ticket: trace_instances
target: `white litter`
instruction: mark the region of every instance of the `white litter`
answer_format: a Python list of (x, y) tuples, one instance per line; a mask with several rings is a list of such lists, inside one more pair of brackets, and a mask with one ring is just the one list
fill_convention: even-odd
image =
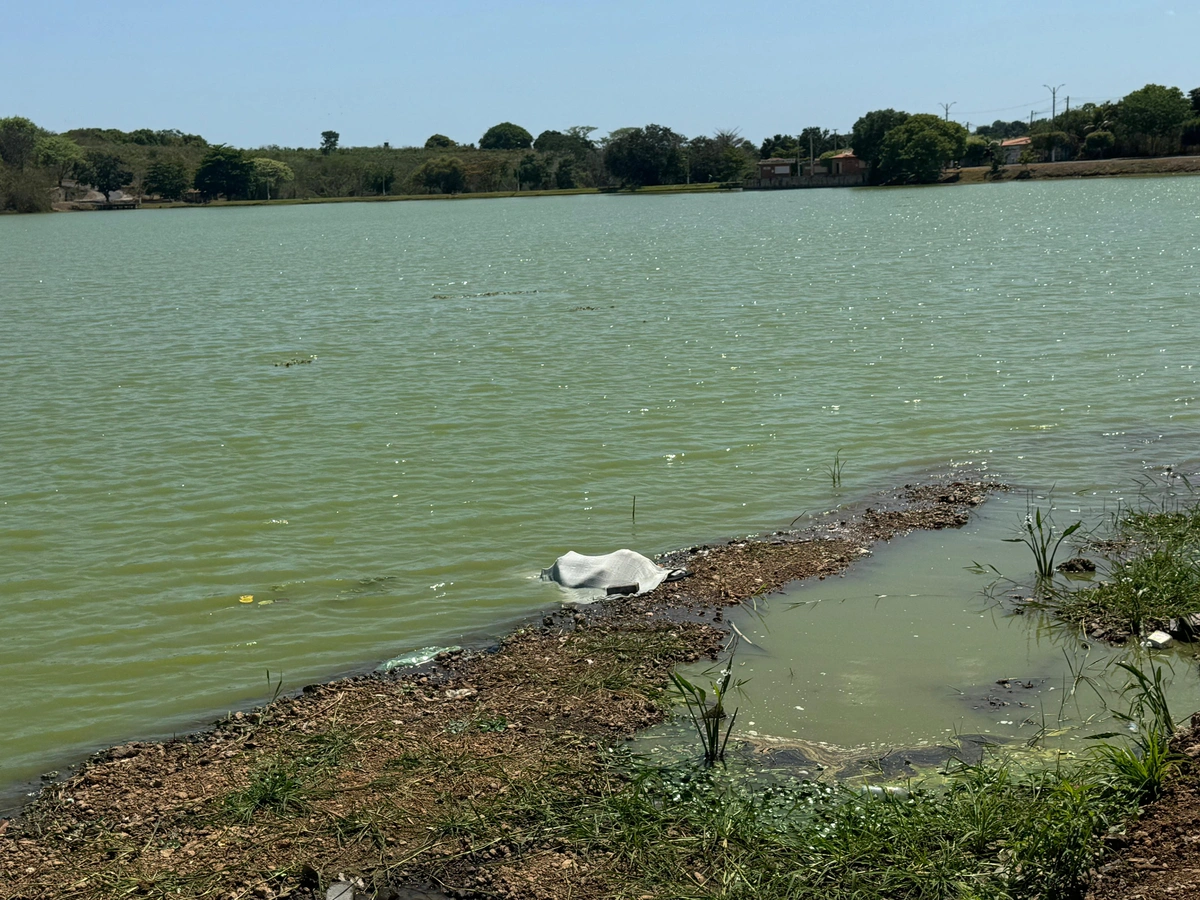
[(1147, 636), (1144, 642), (1144, 646), (1154, 649), (1163, 649), (1169, 646), (1173, 643), (1173, 638), (1167, 633), (1161, 630), (1157, 630)]
[(608, 554), (597, 556), (588, 556), (571, 551), (558, 558), (552, 566), (542, 571), (541, 576), (543, 580), (553, 581), (567, 588), (578, 589), (601, 589), (636, 584), (639, 595), (652, 590), (680, 570), (672, 571), (658, 565), (648, 558), (630, 549), (622, 549)]

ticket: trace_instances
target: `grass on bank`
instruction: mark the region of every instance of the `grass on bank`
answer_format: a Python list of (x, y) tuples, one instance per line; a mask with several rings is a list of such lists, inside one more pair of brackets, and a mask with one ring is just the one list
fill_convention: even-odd
[[(325, 828), (372, 873), (377, 887), (424, 877), (471, 896), (501, 896), (513, 886), (504, 880), (515, 866), (537, 878), (576, 866), (590, 869), (582, 896), (754, 898), (865, 900), (869, 898), (955, 898), (965, 900), (1078, 898), (1110, 835), (1119, 834), (1141, 804), (1156, 795), (1175, 760), (1167, 743), (1173, 727), (1159, 670), (1148, 674), (1131, 666), (1130, 717), (1141, 730), (1133, 746), (1103, 744), (1088, 760), (1024, 775), (1000, 759), (955, 767), (944, 790), (874, 794), (856, 789), (788, 779), (771, 783), (738, 774), (737, 768), (651, 767), (624, 752), (545, 758), (535, 769), (513, 774), (504, 755), (486, 759), (460, 757), (430, 748), (396, 758), (396, 779), (379, 779), (352, 807), (330, 816)], [(425, 839), (415, 848), (405, 822), (415, 814), (411, 785), (438, 780), (435, 810), (421, 820)], [(304, 807), (286, 805), (286, 791), (251, 815), (297, 816)], [(479, 791), (481, 781), (495, 783), (495, 789)]]
[(1142, 509), (1130, 510), (1116, 517), (1111, 538), (1102, 545), (1108, 549), (1106, 570), (1098, 583), (1081, 589), (1057, 591), (1050, 598), (1058, 614), (1067, 621), (1084, 625), (1094, 623), (1140, 635), (1200, 612), (1200, 504), (1174, 508)]

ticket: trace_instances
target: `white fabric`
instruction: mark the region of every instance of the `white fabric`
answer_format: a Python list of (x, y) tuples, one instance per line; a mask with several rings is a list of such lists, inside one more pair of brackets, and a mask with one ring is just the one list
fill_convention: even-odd
[(670, 571), (658, 565), (648, 558), (630, 549), (623, 549), (600, 556), (588, 556), (571, 551), (558, 558), (553, 566), (542, 571), (542, 579), (554, 581), (568, 588), (595, 588), (606, 589), (614, 586), (638, 584), (638, 593), (650, 592), (668, 578)]

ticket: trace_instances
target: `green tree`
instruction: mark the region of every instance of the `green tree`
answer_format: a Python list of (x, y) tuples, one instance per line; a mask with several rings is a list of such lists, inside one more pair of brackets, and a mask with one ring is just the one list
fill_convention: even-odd
[(965, 127), (930, 114), (916, 114), (887, 132), (879, 152), (879, 179), (885, 183), (931, 183), (937, 181), (943, 168), (952, 161), (961, 158), (965, 154), (967, 133)]
[(143, 184), (144, 191), (148, 194), (156, 194), (165, 199), (180, 200), (191, 184), (191, 179), (187, 167), (179, 160), (156, 160), (149, 165)]
[(879, 167), (884, 141), (889, 131), (905, 123), (910, 117), (908, 113), (889, 108), (869, 112), (858, 119), (852, 129), (851, 142), (855, 155), (868, 165), (868, 176), (872, 183), (880, 183)]
[(83, 149), (74, 141), (62, 135), (45, 135), (37, 139), (34, 151), (34, 158), (37, 165), (49, 169), (55, 174), (57, 183), (60, 187), (63, 181), (84, 159)]
[(625, 185), (632, 187), (677, 183), (682, 179), (684, 172), (682, 146), (686, 141), (685, 137), (663, 126), (653, 124), (640, 128), (623, 129), (621, 134), (607, 143), (604, 152), (604, 165), (612, 176)]
[(1084, 152), (1091, 158), (1103, 158), (1107, 152), (1115, 145), (1115, 137), (1110, 131), (1093, 131), (1087, 135), (1084, 141)]
[(562, 190), (574, 188), (578, 186), (574, 159), (570, 157), (565, 157), (560, 160), (555, 170), (555, 187)]
[(1190, 102), (1194, 113), (1200, 115), (1200, 87), (1192, 89), (1189, 93)]
[(37, 142), (44, 132), (28, 118), (17, 116), (0, 119), (0, 160), (19, 170), (23, 170), (28, 163), (33, 162)]
[(798, 146), (797, 138), (792, 135), (776, 134), (772, 137), (764, 139), (759, 151), (760, 159), (777, 158), (788, 158), (797, 156)]
[(529, 189), (537, 189), (541, 187), (548, 172), (544, 159), (535, 153), (529, 152), (522, 157), (517, 167), (518, 184)]
[(82, 179), (88, 182), (98, 191), (104, 194), (107, 202), (111, 200), (111, 194), (128, 184), (133, 179), (133, 174), (125, 165), (123, 160), (118, 155), (96, 150), (87, 151), (81, 170)]
[(253, 172), (252, 164), (243, 151), (221, 144), (210, 147), (201, 161), (194, 176), (194, 184), (207, 201), (223, 195), (230, 200), (243, 198), (248, 194)]
[(480, 149), (499, 149), (503, 150), (522, 149), (528, 149), (532, 147), (532, 135), (525, 129), (510, 122), (502, 122), (488, 129), (480, 140), (479, 145)]
[(1137, 144), (1152, 154), (1159, 153), (1176, 152), (1179, 148), (1180, 133), (1185, 122), (1193, 116), (1192, 105), (1179, 88), (1152, 84), (1146, 86), (1125, 96), (1119, 103), (1116, 119), (1121, 130)]
[(1064, 131), (1051, 131), (1036, 132), (1031, 135), (1031, 146), (1035, 149), (1051, 155), (1056, 149), (1069, 148), (1070, 142), (1070, 136)]
[(992, 158), (991, 150), (992, 142), (982, 137), (973, 135), (967, 138), (966, 148), (961, 162), (964, 167), (971, 167), (982, 166)]
[(425, 149), (447, 149), (457, 146), (455, 141), (445, 135), (439, 134), (434, 134), (428, 138), (424, 145)]
[(460, 193), (466, 185), (466, 171), (462, 161), (457, 157), (441, 156), (424, 162), (411, 176), (413, 182), (432, 192), (436, 191), (445, 194)]
[(321, 133), (322, 142), (320, 148), (321, 153), (327, 155), (335, 151), (338, 147), (340, 136), (338, 132), (332, 130), (328, 130)]
[(293, 181), (296, 177), (291, 167), (280, 161), (270, 158), (259, 157), (250, 160), (251, 168), (251, 185), (256, 197), (265, 191), (265, 199), (270, 201), (273, 190), (278, 198), (277, 188), (281, 184)]

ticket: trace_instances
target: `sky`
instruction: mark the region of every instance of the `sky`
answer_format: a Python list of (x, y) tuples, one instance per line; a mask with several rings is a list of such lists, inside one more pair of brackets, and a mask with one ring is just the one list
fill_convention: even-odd
[(433, 132), (473, 143), (493, 124), (511, 120), (532, 132), (586, 124), (602, 135), (621, 127), (658, 123), (690, 137), (733, 128), (752, 141), (814, 125), (845, 133), (868, 110), (888, 107), (941, 114), (949, 102), (951, 119), (974, 125), (1049, 113), (1053, 86), (1058, 86), (1058, 105), (1115, 99), (1150, 82), (1189, 89), (1200, 86), (1200, 2), (1048, 1), (1035, 4), (898, 2), (875, 0), (737, 4), (704, 0), (575, 0), (448, 0), (444, 2), (297, 0), (286, 2), (163, 0), (0, 0), (0, 116), (21, 115), (54, 132), (80, 127), (176, 129), (240, 147), (316, 147), (324, 130), (338, 131), (342, 146), (421, 145)]

